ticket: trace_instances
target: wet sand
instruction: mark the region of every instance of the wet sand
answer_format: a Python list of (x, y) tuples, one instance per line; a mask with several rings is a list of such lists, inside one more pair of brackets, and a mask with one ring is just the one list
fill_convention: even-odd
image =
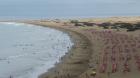
[[(89, 65), (89, 59), (91, 58), (90, 56), (92, 52), (92, 45), (89, 39), (84, 35), (83, 35), (79, 32), (78, 32), (75, 30), (70, 29), (66, 27), (66, 28), (54, 26), (48, 26), (50, 27), (58, 29), (63, 31), (67, 33), (71, 36), (73, 43), (74, 41), (74, 46), (72, 48), (64, 57), (60, 58), (61, 62), (60, 63), (56, 63), (56, 66), (55, 67), (50, 69), (47, 73), (45, 73), (38, 77), (41, 78), (56, 78), (54, 77), (61, 78), (76, 78), (81, 74), (88, 69)], [(42, 24), (36, 23), (38, 24), (34, 23), (32, 24), (47, 26)]]

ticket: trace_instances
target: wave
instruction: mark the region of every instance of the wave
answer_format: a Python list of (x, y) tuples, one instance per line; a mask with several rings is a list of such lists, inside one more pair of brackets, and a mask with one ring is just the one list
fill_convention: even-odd
[(7, 24), (5, 25), (9, 24), (8, 25), (21, 26), (36, 26), (34, 25), (25, 23), (13, 22), (0, 22), (0, 24)]
[[(10, 35), (2, 35), (3, 36), (7, 36), (4, 41), (8, 41), (6, 46), (6, 42), (2, 42), (4, 43), (6, 47), (4, 49), (3, 47), (3, 52), (2, 55), (6, 55), (7, 56), (2, 56), (0, 59), (0, 78), (8, 78), (10, 77), (6, 77), (11, 75), (15, 78), (36, 78), (41, 74), (47, 71), (48, 71), (48, 69), (54, 66), (56, 62), (58, 62), (60, 57), (62, 57), (69, 49), (66, 47), (71, 47), (73, 44), (67, 34), (61, 32), (54, 29), (41, 27), (37, 26), (33, 28), (31, 28), (35, 25), (25, 24), (25, 23), (7, 22), (0, 22), (0, 26), (3, 26), (3, 29), (6, 25), (7, 26), (3, 32), (6, 32), (6, 28), (8, 28), (7, 31), (14, 31), (17, 33), (14, 33), (14, 34), (10, 32), (12, 34), (7, 33)], [(6, 49), (9, 44), (9, 42), (13, 42), (11, 41), (16, 41), (10, 44), (13, 47), (9, 48), (11, 47), (8, 48), (9, 50)], [(22, 42), (22, 40), (25, 40), (24, 43), (29, 43), (27, 44), (17, 44), (18, 40), (20, 42)], [(22, 30), (26, 30), (26, 29), (27, 26), (32, 26), (28, 28), (27, 29), (28, 30), (33, 30), (30, 32), (25, 31)], [(19, 26), (23, 27), (18, 29), (16, 27), (12, 28), (12, 25), (13, 26)], [(28, 50), (26, 49), (23, 50), (23, 47), (28, 47)], [(38, 46), (34, 46), (30, 43), (33, 43)], [(58, 47), (54, 49), (51, 47), (55, 46)], [(11, 49), (13, 48), (22, 48), (20, 49)], [(41, 48), (45, 46), (48, 48)], [(11, 52), (15, 53), (11, 55), (10, 52), (13, 53)], [(21, 34), (24, 32), (24, 33), (26, 32), (26, 34)], [(5, 51), (7, 51), (7, 54), (4, 52)], [(11, 27), (10, 30), (9, 29), (8, 27)], [(18, 36), (14, 36), (17, 34), (18, 34)], [(45, 35), (40, 35), (40, 34), (44, 34)], [(20, 36), (22, 36), (23, 35), (22, 39)], [(17, 51), (21, 51), (21, 53), (19, 52)], [(28, 37), (30, 38), (25, 38)], [(0, 45), (3, 46), (2, 44)], [(18, 30), (20, 29), (20, 31)], [(6, 72), (6, 76), (5, 74)], [(8, 26), (7, 25), (8, 23)], [(33, 34), (30, 34), (31, 33)], [(53, 49), (50, 49), (51, 48)], [(2, 76), (4, 77), (1, 77)]]

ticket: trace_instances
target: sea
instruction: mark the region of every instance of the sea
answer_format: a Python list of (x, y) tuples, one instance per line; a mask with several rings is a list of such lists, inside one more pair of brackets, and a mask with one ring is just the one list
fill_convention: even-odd
[(45, 27), (31, 25), (29, 24), (18, 23), (8, 22), (0, 22), (0, 78), (39, 78), (37, 77), (45, 72), (46, 72), (57, 63), (58, 63), (61, 57), (65, 55), (71, 48), (73, 44), (72, 40), (71, 39), (68, 34), (65, 33), (58, 30), (53, 29)]

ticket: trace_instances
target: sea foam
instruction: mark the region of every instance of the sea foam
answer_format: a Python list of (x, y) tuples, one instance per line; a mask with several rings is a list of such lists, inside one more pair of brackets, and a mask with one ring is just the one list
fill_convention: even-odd
[(9, 78), (10, 76), (14, 78), (36, 78), (41, 74), (45, 72), (50, 68), (53, 67), (56, 62), (59, 62), (59, 58), (63, 56), (67, 51), (68, 53), (68, 48), (66, 47), (70, 47), (74, 44), (71, 41), (70, 37), (66, 33), (53, 29), (45, 27), (31, 25), (29, 24), (20, 23), (10, 22), (0, 22), (0, 63), (0, 78)]

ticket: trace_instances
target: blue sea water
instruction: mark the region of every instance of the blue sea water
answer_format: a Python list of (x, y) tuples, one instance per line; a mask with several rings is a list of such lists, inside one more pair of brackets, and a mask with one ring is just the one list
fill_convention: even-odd
[(1, 20), (3, 18), (57, 18), (64, 17), (62, 18), (72, 17), (91, 17), (108, 16), (139, 16), (140, 14), (140, 9), (139, 11), (140, 4), (140, 0), (0, 0), (0, 16)]

